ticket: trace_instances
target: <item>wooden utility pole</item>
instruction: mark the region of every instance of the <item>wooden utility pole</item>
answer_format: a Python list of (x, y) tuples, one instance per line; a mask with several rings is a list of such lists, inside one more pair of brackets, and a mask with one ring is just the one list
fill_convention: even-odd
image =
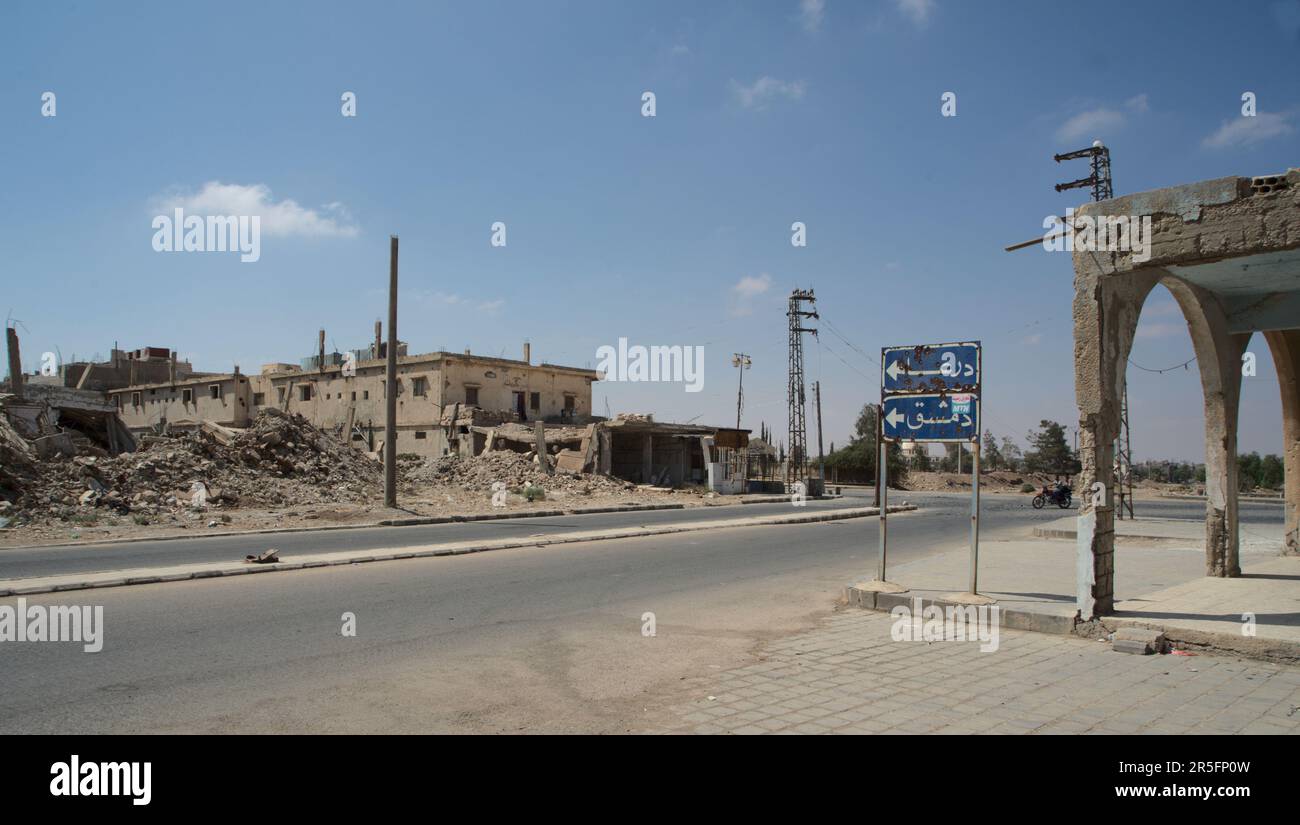
[(23, 400), (23, 378), (19, 348), (19, 340), (15, 328), (7, 326), (6, 331), (9, 372), (10, 376), (11, 392), (19, 401)]
[(386, 408), (384, 460), (385, 507), (397, 508), (396, 483), (397, 437), (397, 312), (398, 290), (398, 236), (390, 236), (390, 289), (388, 313), (388, 335), (386, 371)]

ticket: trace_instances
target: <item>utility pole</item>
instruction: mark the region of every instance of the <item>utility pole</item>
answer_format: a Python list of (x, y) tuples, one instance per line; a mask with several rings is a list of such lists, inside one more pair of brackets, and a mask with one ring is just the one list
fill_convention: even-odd
[(23, 375), (22, 371), (18, 337), (15, 327), (6, 327), (8, 364), (10, 377), (10, 390), (19, 402), (23, 400)]
[(804, 302), (815, 306), (815, 297), (813, 289), (803, 290), (796, 289), (790, 294), (788, 312), (789, 332), (788, 409), (789, 447), (786, 477), (786, 493), (792, 492), (794, 483), (805, 480), (807, 467), (805, 386), (803, 368), (802, 333), (807, 332), (817, 335), (817, 329), (802, 327), (802, 318), (819, 319), (816, 309), (804, 310), (802, 306)]
[(819, 481), (822, 489), (818, 491), (820, 495), (825, 493), (824, 453), (823, 452), (821, 411), (820, 394), (820, 382), (816, 381), (814, 386), (815, 390), (816, 411), (817, 417), (818, 448), (819, 462)]
[(1129, 419), (1129, 407), (1127, 397), (1127, 381), (1126, 376), (1122, 387), (1121, 404), (1121, 431), (1115, 445), (1116, 467), (1119, 477), (1115, 479), (1115, 486), (1119, 500), (1116, 517), (1123, 519), (1126, 510), (1130, 519), (1134, 518), (1131, 463), (1132, 461)]
[(732, 364), (739, 369), (739, 378), (736, 428), (741, 429), (741, 417), (743, 405), (743, 372), (750, 367), (752, 362), (749, 355), (742, 353), (734, 353)]
[(397, 508), (396, 481), (397, 431), (396, 419), (397, 409), (397, 314), (398, 288), (398, 237), (394, 234), (390, 239), (390, 289), (388, 313), (388, 337), (386, 369), (386, 406), (384, 466), (385, 476), (385, 507)]
[(1113, 190), (1110, 167), (1110, 158), (1109, 149), (1097, 138), (1089, 148), (1054, 155), (1054, 160), (1059, 163), (1066, 160), (1089, 158), (1091, 162), (1091, 173), (1090, 177), (1068, 182), (1056, 184), (1054, 188), (1058, 193), (1069, 189), (1091, 187), (1094, 201), (1107, 200), (1113, 198)]
[[(1113, 486), (1118, 499), (1117, 515), (1121, 520), (1125, 511), (1133, 519), (1133, 500), (1131, 462), (1132, 455), (1127, 396), (1127, 382), (1125, 377), (1121, 397), (1121, 431), (1114, 441), (1113, 450), (1116, 458), (1113, 470)], [(1109, 149), (1097, 138), (1090, 148), (1054, 155), (1055, 161), (1088, 158), (1091, 164), (1091, 177), (1054, 185), (1058, 193), (1069, 189), (1091, 187), (1094, 202), (1114, 198)], [(1065, 232), (1073, 231), (1073, 227), (1065, 226)]]

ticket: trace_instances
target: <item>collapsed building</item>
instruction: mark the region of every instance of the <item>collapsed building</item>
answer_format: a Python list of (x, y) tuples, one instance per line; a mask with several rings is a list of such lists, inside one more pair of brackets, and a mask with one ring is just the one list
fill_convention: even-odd
[[(443, 351), (412, 355), (401, 342), (397, 348), (397, 452), (404, 456), (431, 460), (452, 454), (466, 459), (501, 450), (524, 454), (550, 472), (591, 473), (657, 487), (700, 485), (726, 495), (745, 492), (750, 453), (747, 430), (657, 422), (649, 415), (622, 415), (611, 421), (592, 415), (592, 384), (603, 377), (595, 370), (545, 363), (533, 364), (527, 342), (520, 360)], [(386, 399), (387, 348), (377, 323), (373, 345), (347, 353), (325, 352), (323, 330), (318, 353), (297, 363), (280, 362), (264, 365), (258, 374), (246, 374), (237, 365), (228, 373), (197, 372), (171, 350), (152, 346), (126, 353), (114, 348), (112, 359), (104, 365), (78, 361), (45, 380), (51, 392), (78, 393), (103, 418), (92, 427), (110, 454), (134, 449), (134, 440), (174, 432), (243, 430), (265, 409), (294, 414), (377, 458), (382, 453)], [(77, 452), (60, 440), (59, 449), (67, 455)], [(93, 385), (99, 392), (62, 388)]]

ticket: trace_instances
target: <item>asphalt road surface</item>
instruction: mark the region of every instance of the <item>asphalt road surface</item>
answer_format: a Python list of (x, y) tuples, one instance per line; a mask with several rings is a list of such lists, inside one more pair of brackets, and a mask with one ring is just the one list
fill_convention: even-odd
[[(830, 610), (843, 585), (867, 576), (875, 563), (876, 519), (858, 519), (820, 524), (744, 528), (309, 570), (270, 575), (86, 591), (28, 599), (28, 604), (104, 606), (103, 650), (92, 655), (74, 643), (0, 643), (0, 733), (101, 732), (614, 732), (656, 730), (675, 723), (669, 708), (685, 699), (684, 679), (752, 662), (763, 641), (807, 629)], [(891, 558), (899, 562), (964, 546), (968, 530), (968, 499), (962, 495), (900, 494), (925, 509), (890, 517)], [(519, 530), (519, 522), (289, 534), (274, 539), (310, 540), (315, 551), (354, 542), (429, 543), (463, 528)], [(982, 527), (985, 537), (1020, 535), (1061, 511), (1033, 511), (1027, 497), (985, 496)], [(1198, 517), (1205, 506), (1195, 500), (1151, 503), (1152, 515)], [(1249, 523), (1281, 522), (1280, 506), (1244, 504), (1243, 519)], [(552, 519), (566, 530), (595, 524), (592, 516)], [(637, 524), (680, 512), (619, 514)], [(344, 612), (356, 616), (356, 637), (342, 636)], [(192, 539), (191, 553), (230, 539)], [(57, 559), (56, 549), (45, 548), (34, 558)], [(648, 613), (653, 613), (655, 635), (646, 635)], [(94, 554), (141, 545), (102, 546)], [(187, 551), (184, 541), (159, 553)], [(741, 512), (760, 514), (757, 504)]]

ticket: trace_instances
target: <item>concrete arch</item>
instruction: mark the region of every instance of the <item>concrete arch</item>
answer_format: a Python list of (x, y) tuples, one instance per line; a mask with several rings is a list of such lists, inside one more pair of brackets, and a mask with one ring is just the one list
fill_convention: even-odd
[(1206, 528), (1206, 576), (1235, 577), (1240, 575), (1238, 511), (1239, 475), (1237, 449), (1242, 356), (1251, 337), (1250, 333), (1230, 333), (1226, 313), (1219, 299), (1212, 293), (1167, 273), (1159, 280), (1174, 296), (1188, 325), (1201, 379), (1204, 413), (1207, 513)]
[(1288, 555), (1300, 555), (1300, 330), (1277, 330), (1264, 333), (1275, 364), (1281, 397), (1284, 449), (1283, 454), (1285, 481), (1284, 491), (1285, 513), (1285, 534), (1284, 553)]
[(1142, 309), (1155, 286), (1164, 285), (1180, 307), (1196, 354), (1202, 387), (1205, 457), (1207, 481), (1206, 575), (1228, 577), (1240, 575), (1237, 505), (1237, 424), (1242, 354), (1251, 335), (1230, 333), (1224, 308), (1215, 295), (1161, 268), (1148, 268), (1117, 277), (1096, 269), (1078, 273), (1074, 311), (1076, 352), (1076, 400), (1080, 410), (1080, 508), (1077, 555), (1078, 603), (1085, 619), (1114, 612), (1114, 527), (1115, 511), (1114, 442), (1120, 432), (1122, 395), (1127, 366)]

